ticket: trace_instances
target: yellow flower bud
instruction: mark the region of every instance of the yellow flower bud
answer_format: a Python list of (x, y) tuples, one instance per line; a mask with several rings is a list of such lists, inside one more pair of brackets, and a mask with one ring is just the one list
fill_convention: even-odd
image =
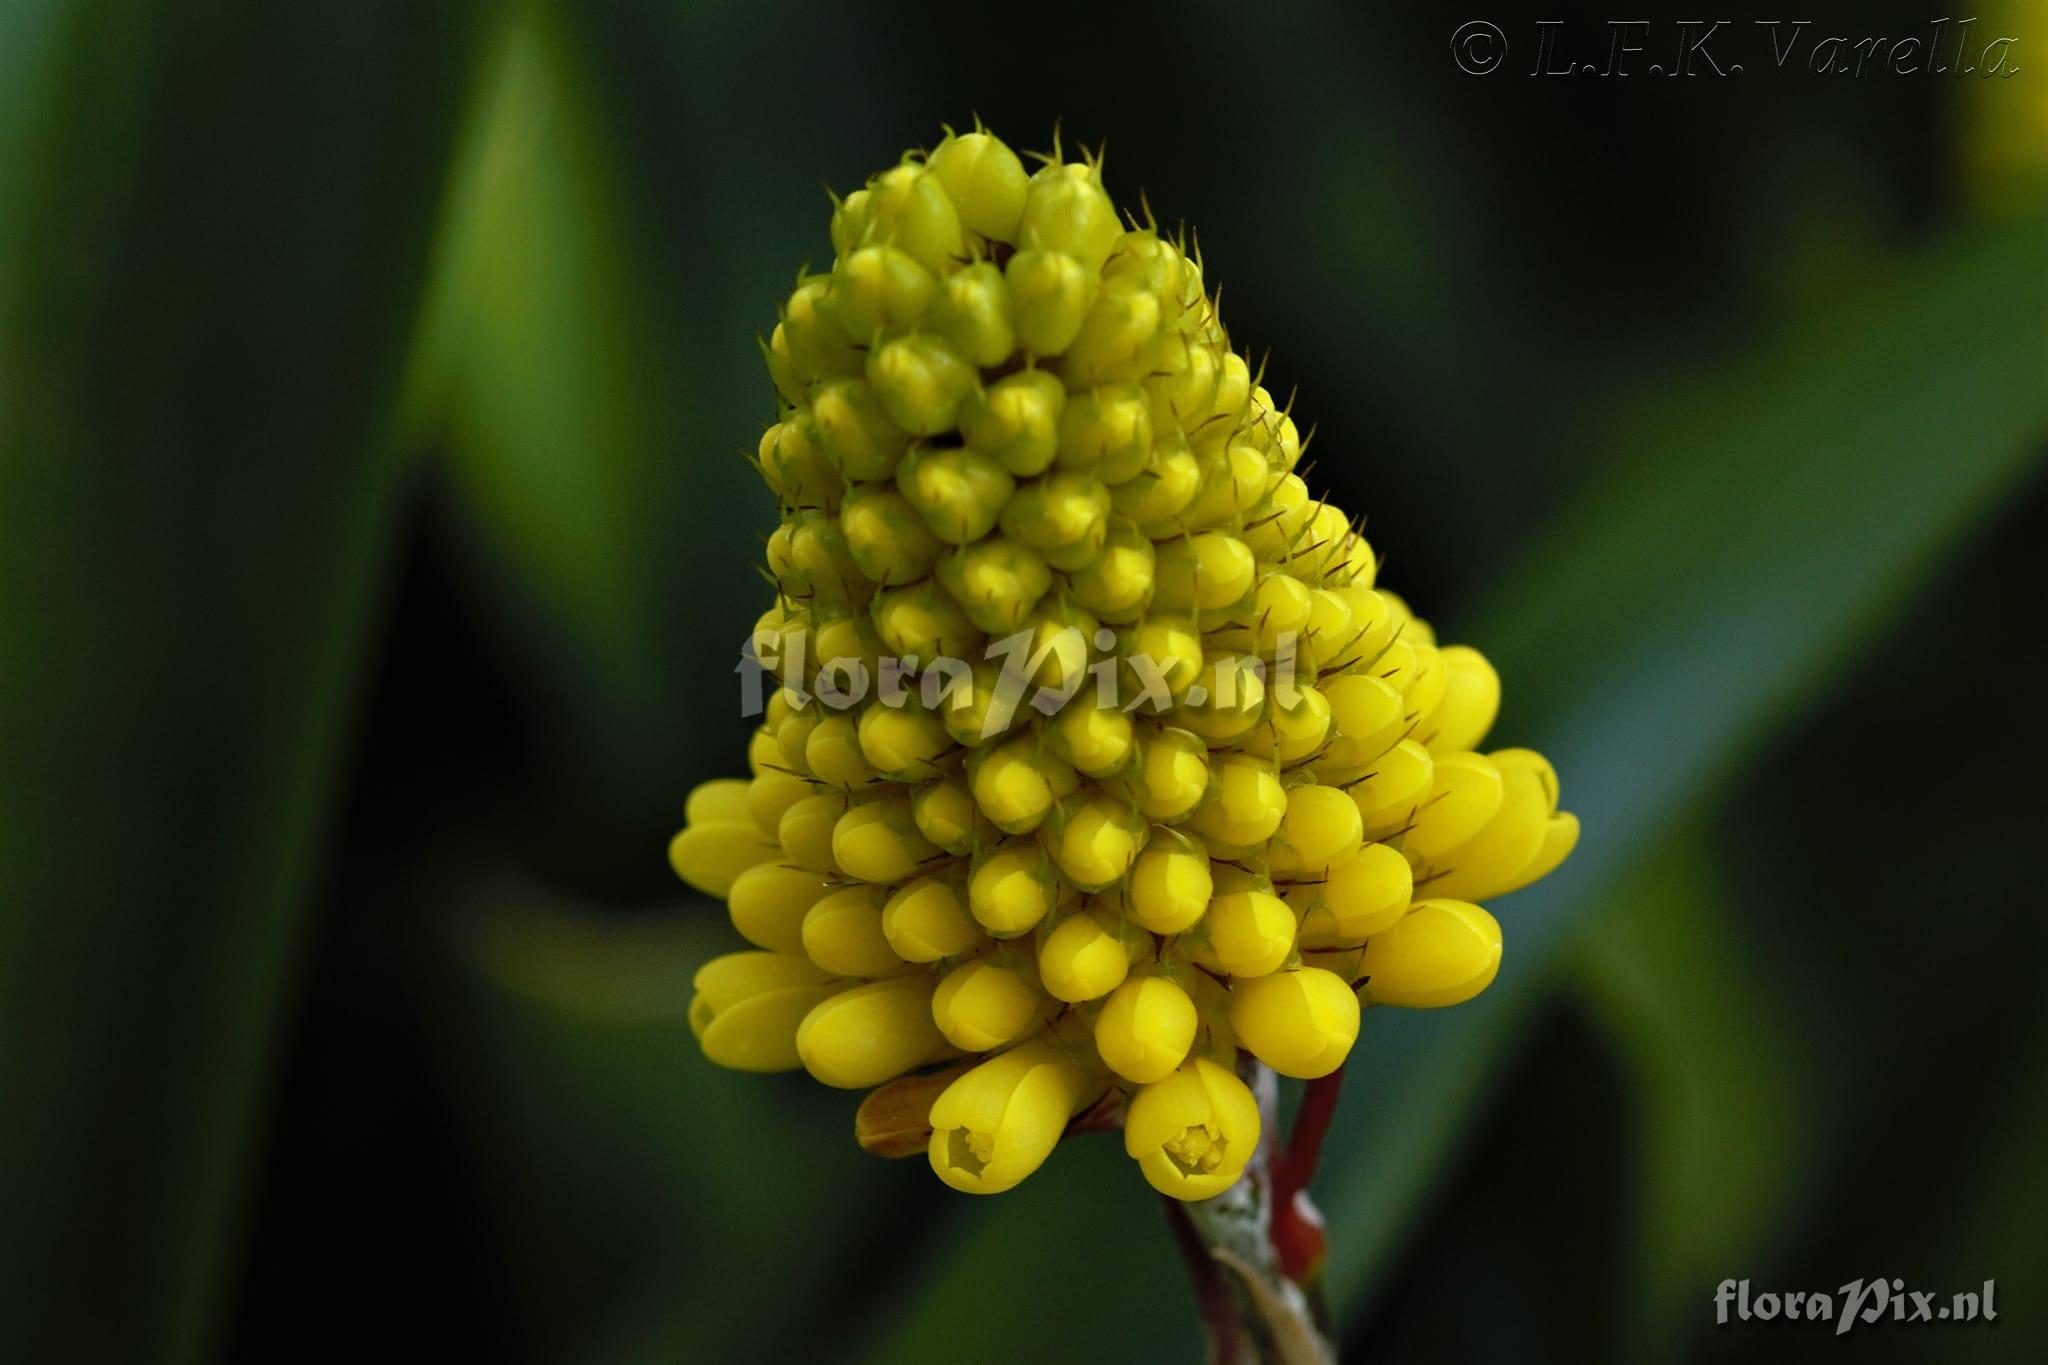
[(1015, 252), (1004, 269), (1011, 300), (1013, 321), (1021, 344), (1029, 352), (1040, 357), (1058, 355), (1078, 333), (1094, 291), (1093, 281), (1080, 262), (1060, 252), (1029, 249)]
[(1010, 834), (1023, 834), (1038, 828), (1063, 795), (1073, 790), (1076, 779), (1068, 766), (1041, 750), (1035, 738), (1027, 735), (975, 756), (969, 764), (970, 785), (980, 810), (999, 828)]
[(849, 555), (863, 576), (884, 586), (898, 586), (923, 578), (937, 561), (941, 548), (909, 502), (892, 487), (869, 485), (851, 489), (840, 506), (840, 524)]
[(882, 928), (882, 908), (888, 895), (884, 888), (872, 886), (849, 886), (828, 893), (811, 906), (801, 923), (801, 942), (804, 953), (819, 967), (836, 975), (852, 977), (878, 977), (892, 974), (904, 965), (887, 940)]
[(995, 536), (966, 547), (939, 561), (939, 584), (962, 606), (977, 629), (999, 637), (1018, 631), (1050, 586), (1053, 575), (1043, 555), (1036, 549), (1008, 536)]
[(773, 842), (763, 838), (750, 818), (692, 823), (674, 836), (669, 847), (670, 862), (677, 875), (694, 889), (706, 895), (725, 897), (737, 878), (750, 868), (778, 857), (781, 849)]
[(1184, 335), (1172, 338), (1172, 343), (1162, 349), (1154, 368), (1143, 383), (1153, 402), (1156, 423), (1171, 420), (1185, 427), (1194, 425), (1214, 401), (1221, 367), (1221, 351), (1212, 339), (1192, 339)]
[(1099, 998), (1120, 986), (1129, 972), (1130, 959), (1119, 918), (1112, 908), (1089, 906), (1059, 922), (1045, 935), (1038, 952), (1038, 970), (1045, 989), (1056, 999), (1072, 1004)]
[(1266, 728), (1270, 735), (1270, 755), (1285, 767), (1298, 764), (1319, 753), (1325, 745), (1333, 724), (1330, 704), (1320, 690), (1297, 680), (1289, 687), (1276, 687), (1269, 695), (1265, 717)]
[(901, 248), (936, 276), (947, 271), (966, 258), (966, 243), (959, 214), (941, 179), (916, 162), (905, 162), (874, 177), (869, 183), (866, 208), (871, 236)]
[(1070, 572), (1094, 561), (1106, 541), (1111, 498), (1101, 483), (1089, 474), (1061, 470), (1021, 486), (1002, 514), (1001, 523), (1007, 535), (1039, 550), (1054, 567)]
[(1017, 337), (1009, 315), (1009, 296), (1003, 275), (995, 264), (984, 261), (959, 270), (944, 280), (927, 326), (947, 341), (970, 365), (989, 369), (1005, 363), (1017, 347)]
[(1065, 878), (1081, 891), (1098, 891), (1116, 884), (1124, 878), (1147, 839), (1148, 822), (1132, 807), (1099, 792), (1071, 804), (1054, 816), (1039, 832), (1042, 842)]
[(1105, 1064), (1125, 1080), (1142, 1085), (1158, 1081), (1173, 1073), (1183, 1062), (1195, 1038), (1199, 1021), (1196, 1007), (1186, 992), (1164, 976), (1150, 975), (1128, 979), (1109, 995), (1096, 1019), (1093, 1032), (1097, 1050)]
[(1028, 369), (1009, 375), (966, 398), (960, 412), (961, 432), (967, 443), (999, 462), (1013, 476), (1022, 478), (1040, 474), (1052, 463), (1057, 449), (1062, 412), (1067, 398), (1059, 379), (1045, 370)]
[(1143, 373), (1150, 354), (1148, 347), (1162, 325), (1162, 309), (1157, 294), (1115, 280), (1099, 291), (1072, 343), (1065, 350), (1060, 364), (1067, 381), (1078, 386), (1134, 377)]
[(1402, 617), (1396, 610), (1390, 596), (1369, 588), (1346, 586), (1334, 590), (1348, 605), (1350, 638), (1330, 657), (1334, 663), (1362, 670), (1377, 659), (1402, 627)]
[(856, 726), (859, 748), (869, 768), (889, 781), (907, 783), (920, 782), (937, 775), (939, 761), (951, 747), (951, 739), (939, 717), (906, 698), (900, 706), (892, 707), (878, 702), (865, 708)]
[(765, 432), (757, 448), (758, 463), (764, 478), (785, 505), (792, 507), (829, 505), (838, 496), (839, 480), (817, 440), (813, 418), (807, 408), (792, 413)]
[(994, 843), (1000, 833), (981, 815), (963, 778), (951, 774), (919, 789), (913, 798), (913, 816), (921, 834), (936, 846), (952, 855), (962, 856), (971, 852), (976, 842)]
[(1344, 979), (1318, 967), (1304, 967), (1233, 983), (1230, 1024), (1240, 1043), (1279, 1074), (1310, 1080), (1330, 1074), (1343, 1064), (1358, 1036), (1361, 1014), (1358, 999)]
[(1089, 1078), (1083, 1067), (1049, 1043), (1034, 1040), (984, 1062), (955, 1080), (932, 1105), (929, 1159), (935, 1173), (952, 1188), (974, 1194), (993, 1194), (1012, 1188), (1042, 1165), (1089, 1094)]
[(1305, 950), (1354, 946), (1395, 923), (1406, 911), (1413, 892), (1413, 873), (1407, 858), (1387, 844), (1370, 844), (1360, 849), (1355, 857), (1331, 867), (1318, 880), (1301, 882), (1283, 888), (1282, 895), (1301, 917), (1300, 941)]
[(1251, 655), (1223, 655), (1207, 661), (1200, 676), (1174, 715), (1177, 722), (1213, 745), (1226, 745), (1243, 738), (1259, 726), (1265, 710), (1266, 695), (1262, 661)]
[(929, 168), (945, 187), (965, 226), (985, 237), (1014, 244), (1022, 218), (1029, 177), (1015, 153), (995, 136), (978, 130), (967, 134), (949, 135), (930, 156)]
[(984, 933), (971, 917), (953, 883), (945, 877), (926, 876), (907, 883), (892, 894), (883, 908), (882, 925), (883, 935), (896, 955), (909, 962), (931, 963), (959, 955), (987, 942)]
[(933, 984), (928, 974), (918, 973), (865, 983), (836, 993), (810, 1009), (798, 1027), (794, 1044), (804, 1067), (820, 1082), (837, 1088), (852, 1089), (876, 1086), (936, 1057), (946, 1045), (931, 1017)]
[(1108, 484), (1122, 484), (1137, 476), (1150, 456), (1152, 437), (1150, 406), (1142, 389), (1132, 382), (1094, 385), (1071, 395), (1058, 420), (1057, 458), (1062, 467), (1078, 471), (1094, 471)]
[(1434, 752), (1474, 751), (1492, 726), (1500, 704), (1501, 687), (1498, 675), (1484, 655), (1467, 646), (1457, 645), (1444, 648), (1439, 656), (1446, 673), (1445, 693), (1436, 710), (1432, 732), (1425, 734), (1425, 742)]
[(1267, 853), (1269, 866), (1275, 875), (1296, 875), (1317, 873), (1352, 856), (1362, 843), (1362, 821), (1356, 804), (1341, 790), (1327, 786), (1296, 786), (1286, 793), (1287, 809)]
[(1269, 763), (1245, 755), (1225, 753), (1215, 767), (1209, 798), (1190, 815), (1189, 824), (1196, 832), (1225, 846), (1241, 848), (1263, 843), (1277, 831), (1287, 809), (1287, 795)]
[[(1542, 756), (1527, 750), (1504, 750), (1483, 761), (1501, 777), (1503, 797), (1482, 828), (1453, 847), (1412, 850), (1412, 834), (1406, 845), (1428, 868), (1430, 894), (1456, 900), (1502, 895), (1533, 879), (1528, 870), (1539, 861), (1552, 840), (1557, 794), (1555, 774)], [(1539, 867), (1533, 875), (1542, 875), (1556, 866), (1555, 861)], [(1440, 772), (1459, 755), (1446, 757), (1437, 763)], [(1568, 837), (1576, 839), (1576, 821), (1571, 822)]]
[(989, 745), (1015, 729), (1030, 713), (1019, 716), (1028, 688), (1026, 681), (1006, 673), (997, 662), (984, 658), (972, 664), (967, 678), (952, 685), (955, 689), (947, 693), (939, 708), (941, 719), (956, 742), (971, 750)]
[(1158, 1192), (1183, 1200), (1209, 1199), (1232, 1186), (1242, 1174), (1258, 1144), (1261, 1124), (1256, 1098), (1234, 1073), (1205, 1058), (1192, 1058), (1167, 1077), (1143, 1086), (1130, 1104), (1125, 1127), (1125, 1151), (1138, 1162), (1145, 1178)]
[(994, 458), (971, 447), (933, 447), (913, 450), (897, 468), (898, 489), (922, 517), (932, 533), (947, 544), (964, 545), (980, 539), (996, 526), (1002, 508), (1014, 490), (1011, 476)]
[(1048, 165), (1030, 178), (1018, 241), (1023, 251), (1057, 251), (1075, 259), (1084, 273), (1094, 277), (1123, 233), (1115, 209), (1088, 166), (1078, 164)]
[(1267, 571), (1260, 577), (1251, 609), (1254, 613), (1254, 648), (1262, 655), (1272, 655), (1283, 643), (1297, 641), (1310, 627), (1313, 593), (1309, 586), (1288, 574), (1278, 571)]
[(868, 245), (841, 259), (834, 273), (829, 303), (838, 323), (856, 343), (867, 345), (885, 337), (900, 335), (917, 326), (935, 298), (938, 286), (933, 272), (907, 253), (889, 244)]
[(805, 378), (796, 365), (790, 353), (785, 327), (778, 323), (767, 342), (763, 344), (764, 359), (772, 382), (780, 397), (789, 404), (798, 405), (804, 401), (806, 390)]
[(752, 819), (747, 803), (748, 781), (744, 779), (715, 779), (698, 785), (688, 794), (685, 804), (685, 825), (715, 821), (731, 822)]
[(793, 805), (811, 794), (813, 789), (807, 781), (779, 772), (769, 771), (758, 774), (749, 782), (747, 802), (750, 817), (766, 839), (778, 839), (780, 818)]
[(836, 256), (844, 260), (867, 241), (869, 220), (868, 215), (869, 191), (863, 188), (851, 193), (842, 200), (834, 198), (834, 211), (830, 224), (830, 235)]
[(1206, 467), (1203, 484), (1192, 501), (1174, 520), (1184, 532), (1237, 524), (1262, 501), (1273, 477), (1260, 453), (1248, 444), (1240, 442), (1228, 446), (1220, 457)]
[[(1417, 812), (1403, 842), (1404, 853), (1426, 861), (1434, 860), (1471, 839), (1501, 811), (1506, 788), (1501, 769), (1487, 756), (1466, 752), (1437, 754), (1433, 759), (1433, 775), (1429, 802)], [(1538, 820), (1549, 812), (1538, 811)]]
[(903, 429), (915, 435), (935, 435), (953, 428), (961, 404), (979, 380), (973, 365), (942, 337), (918, 331), (890, 339), (869, 352), (866, 372), (889, 415)]
[(1203, 481), (1203, 471), (1184, 434), (1175, 428), (1156, 437), (1142, 467), (1131, 478), (1113, 482), (1111, 497), (1114, 510), (1150, 534), (1156, 527), (1162, 535), (1176, 535), (1182, 529), (1171, 520), (1195, 498)]
[(801, 956), (769, 952), (738, 952), (713, 959), (697, 971), (688, 1019), (708, 1059), (719, 1065), (743, 1071), (774, 1072), (793, 1070), (802, 1065), (795, 1042), (801, 1021), (818, 1004), (844, 986)]
[(1079, 772), (1091, 777), (1105, 777), (1122, 771), (1130, 761), (1136, 745), (1135, 727), (1129, 715), (1113, 707), (1097, 707), (1084, 695), (1061, 710), (1046, 727), (1046, 738), (1055, 752)]
[(1201, 738), (1190, 732), (1173, 727), (1150, 730), (1140, 738), (1136, 771), (1119, 785), (1146, 818), (1163, 824), (1181, 820), (1195, 810), (1206, 797), (1210, 781), (1209, 753)]
[(1203, 673), (1204, 653), (1200, 634), (1184, 617), (1150, 616), (1119, 633), (1119, 654), (1126, 662), (1124, 681), (1132, 691), (1131, 705), (1144, 701), (1143, 711), (1154, 711), (1159, 693), (1164, 692), (1170, 704), (1179, 702)]
[(838, 378), (820, 386), (813, 397), (812, 410), (818, 442), (842, 478), (849, 482), (869, 482), (890, 479), (910, 443), (910, 436), (892, 420), (874, 387), (863, 377)]
[(914, 656), (922, 661), (965, 658), (977, 650), (985, 639), (958, 602), (936, 582), (929, 579), (906, 586), (885, 589), (877, 595), (873, 609), (877, 633), (891, 652), (900, 659)]
[(838, 792), (821, 792), (796, 802), (784, 814), (778, 826), (778, 842), (781, 855), (796, 866), (821, 874), (836, 876), (839, 870), (832, 853), (832, 836), (837, 823), (849, 806), (845, 796)]
[(849, 809), (833, 827), (832, 854), (841, 872), (855, 880), (872, 883), (894, 883), (914, 874), (922, 865), (939, 857), (939, 851), (918, 832), (908, 797), (872, 801)]
[(861, 750), (856, 721), (846, 714), (828, 714), (820, 719), (810, 730), (804, 746), (805, 766), (818, 780), (843, 791), (856, 791), (874, 785), (879, 777), (868, 764)]
[(1214, 616), (1226, 613), (1255, 589), (1256, 562), (1250, 549), (1240, 540), (1220, 532), (1203, 532), (1158, 544), (1154, 606), (1166, 611)]
[(1057, 875), (1047, 854), (1032, 840), (1012, 840), (996, 848), (975, 865), (969, 881), (969, 908), (975, 919), (996, 938), (1012, 938), (1029, 932), (1051, 912), (1057, 897)]
[(1105, 622), (1123, 625), (1136, 619), (1151, 602), (1155, 581), (1155, 552), (1152, 542), (1128, 522), (1113, 519), (1106, 529), (1103, 547), (1086, 566), (1070, 574), (1067, 584), (1070, 599)]
[(1360, 962), (1363, 995), (1373, 1004), (1425, 1008), (1455, 1005), (1470, 999), (1490, 984), (1498, 970), (1502, 947), (1500, 927), (1493, 917), (1480, 907), (1458, 900), (1430, 899), (1415, 902), (1407, 914), (1389, 928), (1368, 938)]
[(1367, 838), (1384, 837), (1407, 827), (1431, 795), (1435, 765), (1429, 752), (1413, 740), (1402, 741), (1375, 760), (1370, 772), (1347, 788), (1359, 809)]
[(806, 913), (833, 888), (832, 879), (820, 873), (776, 862), (762, 863), (748, 869), (735, 879), (728, 893), (728, 908), (733, 924), (745, 938), (763, 948), (787, 955), (805, 952), (802, 929)]
[(1407, 724), (1401, 694), (1381, 678), (1357, 675), (1346, 675), (1323, 680), (1318, 685), (1330, 705), (1333, 733), (1313, 767), (1318, 774), (1337, 780), (1362, 774), (1401, 740)]
[(784, 308), (782, 324), (789, 356), (800, 375), (813, 380), (860, 373), (863, 361), (859, 345), (840, 322), (830, 302), (834, 283), (829, 276), (809, 276), (799, 283)]
[(1160, 935), (1178, 934), (1190, 928), (1203, 918), (1214, 888), (1207, 848), (1196, 841), (1167, 827), (1156, 827), (1132, 868), (1128, 885), (1128, 904), (1133, 919), (1145, 929)]
[(1237, 889), (1212, 898), (1206, 915), (1207, 943), (1192, 945), (1190, 950), (1201, 963), (1239, 979), (1262, 976), (1279, 968), (1294, 949), (1297, 925), (1291, 907), (1270, 892)]
[(947, 972), (931, 999), (931, 1014), (939, 1031), (956, 1047), (971, 1053), (985, 1052), (1005, 1046), (1037, 1028), (1047, 1012), (1046, 998), (1024, 973), (989, 956), (967, 961)]

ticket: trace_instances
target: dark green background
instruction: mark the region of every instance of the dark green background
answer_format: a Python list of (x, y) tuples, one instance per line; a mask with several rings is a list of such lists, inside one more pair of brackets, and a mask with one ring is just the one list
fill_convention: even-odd
[[(1715, 1284), (1819, 1290), (1878, 1275), (1943, 1292), (1999, 1281), (1997, 1325), (1865, 1327), (1850, 1340), (1863, 1360), (2038, 1358), (2048, 1347), (2048, 1078), (2039, 627), (2048, 529), (2048, 5), (1986, 5), (1977, 33), (2023, 35), (2011, 81), (1776, 72), (1747, 12), (1713, 46), (1739, 79), (1531, 79), (1536, 27), (1513, 9), (690, 4), (14, 0), (0, 8), (0, 1360), (1026, 1361), (1193, 1358), (1193, 1308), (1151, 1197), (1110, 1139), (1077, 1140), (1016, 1194), (975, 1203), (854, 1148), (848, 1095), (712, 1070), (683, 1023), (693, 967), (734, 942), (718, 911), (674, 885), (661, 854), (692, 783), (740, 767), (732, 661), (765, 593), (750, 568), (773, 507), (741, 459), (773, 407), (752, 341), (802, 262), (826, 257), (825, 198), (977, 111), (1019, 146), (1106, 138), (1111, 191), (1196, 226), (1229, 323), (1316, 425), (1315, 471), (1388, 556), (1386, 579), (1506, 676), (1500, 739), (1550, 751), (1587, 836), (1563, 872), (1501, 906), (1509, 961), (1493, 991), (1457, 1012), (1369, 1016), (1321, 1180), (1347, 1355), (1369, 1360), (1812, 1359), (1841, 1345), (1816, 1327), (1712, 1324)], [(1925, 33), (1915, 6), (1814, 4), (1807, 38)], [(1460, 75), (1448, 37), (1473, 16), (1500, 22), (1513, 50), (1494, 76)], [(1567, 41), (1604, 60), (1607, 10), (1565, 3)]]

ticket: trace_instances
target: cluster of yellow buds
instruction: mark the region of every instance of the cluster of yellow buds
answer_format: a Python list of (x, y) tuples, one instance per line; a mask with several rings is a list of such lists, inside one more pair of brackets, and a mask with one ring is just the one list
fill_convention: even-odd
[(1155, 1188), (1186, 1200), (1216, 1195), (1239, 1178), (1259, 1140), (1259, 1109), (1238, 1071), (1240, 1049), (1287, 1077), (1320, 1078), (1344, 1063), (1367, 1005), (1439, 1007), (1467, 1000), (1492, 981), (1502, 948), (1498, 923), (1477, 904), (1546, 875), (1577, 841), (1550, 764), (1531, 750), (1479, 751), (1500, 700), (1497, 674), (1476, 650), (1447, 645), (1376, 579), (1377, 559), (1346, 513), (1315, 497), (1297, 469), (1305, 441), (1245, 358), (1233, 352), (1197, 256), (1150, 224), (1118, 217), (1095, 158), (1027, 165), (980, 128), (907, 158), (834, 205), (832, 269), (800, 278), (765, 349), (782, 410), (759, 444), (759, 469), (782, 505), (766, 558), (779, 592), (749, 647), (776, 684), (750, 745), (751, 778), (712, 781), (693, 791), (670, 857), (685, 882), (728, 903), (733, 924), (757, 949), (716, 958), (700, 971), (690, 1018), (710, 1059), (743, 1070), (805, 1069), (827, 1085), (863, 1089), (931, 1068), (929, 1161), (947, 1184), (973, 1193), (1009, 1189), (1039, 1167), (1075, 1117), (1116, 1093), (1127, 1149)]

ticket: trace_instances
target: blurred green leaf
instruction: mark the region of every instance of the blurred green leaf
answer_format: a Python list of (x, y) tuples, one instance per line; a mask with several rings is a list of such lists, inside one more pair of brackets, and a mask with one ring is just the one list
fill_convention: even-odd
[(1780, 1043), (1790, 1026), (1759, 986), (1736, 941), (1710, 847), (1701, 830), (1688, 826), (1616, 887), (1604, 906), (1581, 925), (1564, 963), (1581, 1000), (1591, 1006), (1632, 1066), (1641, 1121), (1643, 1243), (1633, 1304), (1618, 1315), (1646, 1354), (1698, 1319), (1697, 1286), (1717, 1282), (1731, 1265), (1761, 1265), (1758, 1248), (1793, 1203), (1800, 1175), (1819, 1154), (1796, 1061)]
[(542, 1358), (605, 1362), (790, 1358), (848, 1331), (790, 1307), (824, 1300), (890, 1231), (909, 1181), (920, 1194), (928, 1173), (878, 1164), (850, 1140), (854, 1095), (823, 1090), (805, 1077), (766, 1078), (722, 1071), (703, 1059), (687, 1022), (691, 977), (704, 961), (735, 946), (723, 917), (702, 902), (633, 918), (569, 906), (518, 888), (474, 884), (455, 939), (457, 972), (440, 1004), (445, 1058), (498, 1219), (519, 1310)]
[(0, 133), (7, 204), (0, 270), (0, 760), (0, 1353), (6, 1360), (177, 1360), (210, 1354), (233, 1256), (297, 936), (335, 787), (399, 490), (386, 432), (471, 42), (470, 7), (383, 3), (317, 8), (195, 3), (75, 6), (8, 24), (7, 75), (25, 74), (37, 91), (32, 121)]
[(1502, 907), (1510, 948), (1498, 983), (1478, 1004), (1445, 1015), (1369, 1020), (1319, 1191), (1332, 1224), (1332, 1296), (1354, 1317), (1452, 1154), (1464, 1121), (1545, 980), (1549, 956), (1573, 920), (1724, 778), (1743, 753), (1825, 686), (1940, 560), (2037, 465), (2048, 426), (2048, 273), (2040, 269), (2048, 216), (2039, 204), (2030, 213), (1914, 262), (1807, 322), (1738, 370), (1691, 393), (1665, 396), (1615, 447), (1632, 453), (1596, 483), (1469, 634), (1497, 659), (1509, 691), (1499, 739), (1534, 743), (1552, 755), (1587, 834), (1565, 871)]
[(662, 238), (626, 190), (614, 118), (571, 9), (538, 0), (520, 5), (478, 86), (438, 252), (406, 408), (414, 440), (445, 445), (448, 506), (489, 623), (523, 665), (518, 674), (556, 785), (574, 787), (578, 798), (561, 802), (583, 843), (612, 853), (629, 838), (647, 845), (646, 812), (673, 807), (690, 774), (732, 770), (743, 752), (740, 729), (690, 721), (706, 705), (730, 708), (739, 643), (770, 595), (754, 571), (775, 507), (746, 461), (774, 404), (748, 330), (774, 321), (768, 297), (751, 316), (716, 316), (717, 357), (694, 356), (690, 336), (659, 314), (656, 289), (678, 244)]

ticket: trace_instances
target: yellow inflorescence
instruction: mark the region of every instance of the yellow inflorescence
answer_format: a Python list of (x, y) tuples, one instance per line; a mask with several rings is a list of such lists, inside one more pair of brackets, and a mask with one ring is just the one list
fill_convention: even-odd
[(1500, 926), (1479, 904), (1543, 877), (1571, 852), (1578, 832), (1549, 763), (1531, 750), (1479, 751), (1499, 704), (1499, 678), (1476, 650), (1443, 645), (1399, 597), (1376, 586), (1376, 558), (1347, 515), (1314, 496), (1296, 470), (1305, 440), (1228, 338), (1196, 258), (1152, 227), (1118, 216), (1095, 162), (1046, 157), (1036, 171), (980, 129), (905, 160), (835, 205), (832, 270), (800, 279), (765, 349), (782, 411), (759, 445), (759, 467), (782, 507), (767, 559), (780, 590), (753, 643), (779, 684), (750, 748), (751, 781), (710, 781), (693, 792), (670, 858), (684, 881), (729, 903), (734, 924), (754, 946), (703, 968), (690, 1018), (712, 1060), (747, 1071), (804, 1068), (829, 1085), (865, 1089), (932, 1065), (960, 1071), (931, 1104), (930, 1164), (954, 1188), (995, 1193), (1031, 1174), (1080, 1111), (1121, 1091), (1127, 1148), (1153, 1186), (1179, 1198), (1207, 1198), (1236, 1181), (1259, 1139), (1259, 1109), (1236, 1069), (1240, 1048), (1286, 1076), (1324, 1077), (1345, 1061), (1365, 1005), (1442, 1006), (1471, 999), (1495, 976)]

